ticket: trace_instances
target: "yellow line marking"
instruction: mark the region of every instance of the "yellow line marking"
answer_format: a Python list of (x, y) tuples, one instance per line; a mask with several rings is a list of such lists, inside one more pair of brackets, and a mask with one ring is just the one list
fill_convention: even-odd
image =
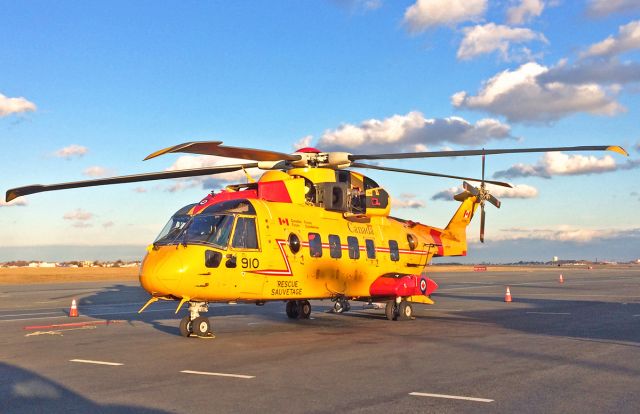
[(256, 377), (254, 376), (238, 374), (219, 373), (211, 372), (193, 371), (189, 370), (184, 370), (179, 372), (189, 374), (203, 375), (214, 376), (230, 377), (246, 379), (251, 379)]
[(473, 397), (459, 396), (440, 394), (424, 393), (416, 392), (412, 392), (408, 394), (414, 396), (426, 397), (443, 398), (448, 399), (465, 400), (479, 402), (483, 402), (487, 403), (492, 402), (495, 400), (482, 398)]

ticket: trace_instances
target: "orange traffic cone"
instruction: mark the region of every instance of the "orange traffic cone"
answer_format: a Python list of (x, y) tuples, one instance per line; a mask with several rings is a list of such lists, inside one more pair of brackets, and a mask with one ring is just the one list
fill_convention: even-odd
[(508, 303), (512, 302), (512, 298), (510, 290), (510, 289), (507, 285), (504, 301)]
[(69, 317), (78, 317), (78, 313), (77, 304), (75, 299), (73, 299), (71, 305), (71, 307), (69, 313)]
[(561, 274), (560, 273), (558, 281), (560, 284), (564, 283), (563, 275)]

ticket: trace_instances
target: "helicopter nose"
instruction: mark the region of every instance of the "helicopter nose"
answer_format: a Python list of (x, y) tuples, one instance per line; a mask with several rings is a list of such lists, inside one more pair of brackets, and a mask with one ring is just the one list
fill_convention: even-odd
[(161, 247), (155, 251), (151, 245), (147, 250), (147, 253), (141, 265), (139, 277), (141, 285), (147, 292), (154, 296), (167, 296), (175, 292), (179, 282), (179, 277), (182, 272), (182, 262), (179, 256), (173, 253), (176, 248)]

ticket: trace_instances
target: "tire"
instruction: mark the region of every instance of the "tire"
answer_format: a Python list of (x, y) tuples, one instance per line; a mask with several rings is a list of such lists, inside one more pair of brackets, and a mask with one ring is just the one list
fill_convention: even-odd
[(298, 303), (295, 301), (288, 301), (286, 305), (286, 312), (287, 316), (291, 319), (297, 319), (299, 315), (300, 311)]
[(181, 319), (179, 326), (180, 335), (184, 337), (189, 337), (192, 332), (192, 323), (189, 316), (186, 316)]
[(194, 334), (201, 337), (205, 337), (209, 335), (210, 331), (210, 323), (207, 317), (200, 316), (192, 321), (192, 329)]
[(393, 300), (389, 300), (391, 301), (387, 301), (385, 308), (385, 314), (388, 320), (396, 320), (397, 318), (395, 301)]
[(311, 310), (311, 305), (309, 301), (307, 300), (302, 300), (304, 301), (300, 301), (298, 305), (299, 313), (298, 317), (301, 319), (308, 319), (310, 318)]
[(337, 300), (334, 305), (333, 310), (334, 313), (341, 313), (344, 311), (344, 307), (342, 302), (341, 300)]
[(350, 311), (351, 307), (350, 303), (346, 300), (344, 302), (344, 311), (346, 312)]
[(411, 320), (413, 315), (412, 304), (406, 301), (402, 301), (399, 306), (399, 313), (398, 318), (401, 320)]

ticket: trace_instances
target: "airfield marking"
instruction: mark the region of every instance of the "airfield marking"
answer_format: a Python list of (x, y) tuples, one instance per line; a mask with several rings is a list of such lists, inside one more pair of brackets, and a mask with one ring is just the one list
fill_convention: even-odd
[(121, 366), (125, 364), (121, 363), (112, 362), (100, 361), (92, 360), (76, 359), (71, 359), (70, 362), (86, 363), (91, 364), (103, 365), (114, 366)]
[(249, 379), (255, 378), (255, 376), (246, 375), (238, 374), (220, 373), (210, 372), (194, 371), (188, 370), (184, 370), (179, 372), (189, 374), (203, 375), (212, 376), (232, 377), (236, 378)]
[(552, 315), (571, 315), (571, 313), (563, 312), (544, 312), (528, 311), (527, 314), (533, 314)]
[(33, 320), (46, 319), (55, 319), (65, 317), (67, 317), (67, 315), (63, 313), (62, 313), (58, 316), (39, 317), (33, 318), (26, 318), (10, 319), (6, 319), (0, 320), (0, 322), (4, 322), (23, 321)]
[(448, 399), (465, 400), (479, 402), (483, 402), (487, 403), (492, 402), (495, 400), (482, 398), (473, 397), (459, 396), (440, 394), (424, 393), (416, 392), (412, 392), (408, 394), (412, 396), (426, 397), (443, 398)]
[(636, 315), (631, 315), (634, 317), (640, 317), (640, 314)]
[(50, 315), (57, 314), (61, 314), (61, 311), (57, 311), (59, 312), (44, 312), (34, 313), (14, 314), (4, 315), (0, 315), (0, 318), (10, 317), (21, 316), (43, 315)]

